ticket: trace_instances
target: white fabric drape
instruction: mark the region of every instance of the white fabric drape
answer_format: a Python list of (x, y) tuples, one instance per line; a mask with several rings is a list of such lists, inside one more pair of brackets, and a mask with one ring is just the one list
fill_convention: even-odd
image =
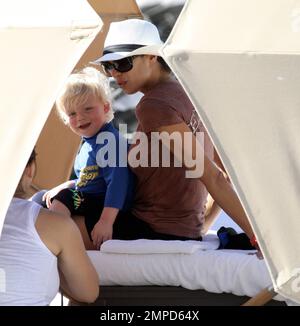
[[(72, 70), (80, 58), (102, 27), (102, 21), (90, 6), (86, 0), (1, 0), (0, 5), (0, 100), (1, 121), (0, 134), (1, 149), (0, 162), (1, 171), (0, 194), (0, 233), (2, 229), (3, 220), (8, 206), (27, 160), (52, 107), (58, 90), (62, 82)], [(51, 170), (51, 161), (48, 166)]]
[(265, 258), (276, 290), (284, 296), (300, 303), (300, 113), (300, 0), (189, 0), (186, 5), (162, 51), (163, 55), (172, 68), (196, 107), (222, 159), (252, 224)]

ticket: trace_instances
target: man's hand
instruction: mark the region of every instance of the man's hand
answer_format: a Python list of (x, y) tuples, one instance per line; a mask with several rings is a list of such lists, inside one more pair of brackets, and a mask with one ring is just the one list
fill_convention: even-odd
[(256, 255), (261, 261), (262, 259), (263, 261), (264, 257), (260, 249), (258, 249), (256, 253)]
[(263, 255), (260, 249), (259, 245), (255, 236), (254, 234), (250, 240), (251, 245), (255, 248), (257, 249), (256, 255), (260, 260), (264, 259)]

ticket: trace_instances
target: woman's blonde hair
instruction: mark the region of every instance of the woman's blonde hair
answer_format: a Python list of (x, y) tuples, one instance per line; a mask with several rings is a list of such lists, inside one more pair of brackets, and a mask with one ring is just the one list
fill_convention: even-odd
[(114, 116), (113, 111), (111, 105), (111, 94), (108, 80), (106, 76), (101, 73), (96, 69), (91, 67), (87, 67), (82, 70), (72, 74), (69, 76), (60, 93), (56, 100), (56, 107), (59, 114), (62, 119), (66, 124), (67, 120), (66, 109), (75, 107), (84, 104), (88, 99), (90, 95), (96, 96), (100, 100), (104, 103), (109, 103), (109, 110), (106, 114), (107, 118), (107, 122), (110, 122)]

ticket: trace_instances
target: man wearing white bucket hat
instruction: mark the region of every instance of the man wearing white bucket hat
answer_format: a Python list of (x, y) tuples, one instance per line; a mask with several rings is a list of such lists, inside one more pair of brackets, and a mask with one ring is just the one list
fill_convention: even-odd
[(100, 63), (106, 61), (113, 61), (122, 59), (122, 58), (134, 56), (142, 54), (159, 55), (159, 50), (163, 43), (160, 38), (159, 32), (155, 26), (149, 22), (138, 19), (132, 19), (123, 21), (111, 23), (108, 35), (105, 41), (103, 56), (96, 60), (95, 63)]
[[(131, 217), (144, 222), (153, 232), (147, 238), (178, 239), (200, 239), (202, 233), (213, 220), (212, 216), (205, 216), (208, 191), (215, 200), (240, 226), (247, 234), (249, 238), (253, 238), (253, 232), (241, 205), (234, 191), (222, 172), (214, 163), (214, 149), (205, 129), (189, 99), (180, 85), (171, 73), (169, 68), (161, 57), (159, 50), (162, 44), (157, 28), (152, 23), (137, 19), (130, 19), (124, 21), (111, 23), (104, 47), (103, 55), (93, 63), (101, 65), (106, 75), (113, 77), (126, 94), (132, 94), (139, 91), (145, 94), (136, 107), (136, 114), (138, 122), (137, 131), (147, 134), (148, 146), (151, 146), (152, 134), (165, 132), (169, 135), (173, 133), (178, 134), (183, 138), (185, 133), (193, 133), (189, 145), (185, 146), (182, 152), (184, 157), (186, 153), (194, 158), (197, 141), (195, 135), (196, 131), (204, 134), (204, 166), (201, 175), (196, 178), (186, 178), (186, 172), (193, 170), (195, 166), (189, 168), (185, 166), (177, 167), (173, 164), (167, 168), (162, 166), (160, 157), (159, 166), (137, 167), (131, 167), (137, 178), (136, 194)], [(171, 144), (167, 145), (173, 159), (178, 156)], [(133, 144), (131, 151), (138, 145)]]

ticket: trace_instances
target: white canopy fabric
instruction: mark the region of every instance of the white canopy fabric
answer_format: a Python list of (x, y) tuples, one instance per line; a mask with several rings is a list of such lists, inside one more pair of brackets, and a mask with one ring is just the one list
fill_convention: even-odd
[(286, 297), (300, 303), (300, 102), (300, 0), (189, 0), (186, 5), (162, 51), (163, 55), (177, 76), (196, 107), (219, 153), (242, 202), (255, 232), (267, 263), (276, 291)]
[(0, 163), (1, 171), (0, 194), (0, 233), (1, 233), (4, 217), (8, 206), (33, 147), (52, 107), (58, 90), (63, 81), (72, 70), (84, 52), (101, 29), (102, 21), (90, 6), (86, 0), (1, 0), (0, 5), (0, 75), (1, 123), (0, 134), (1, 150)]

